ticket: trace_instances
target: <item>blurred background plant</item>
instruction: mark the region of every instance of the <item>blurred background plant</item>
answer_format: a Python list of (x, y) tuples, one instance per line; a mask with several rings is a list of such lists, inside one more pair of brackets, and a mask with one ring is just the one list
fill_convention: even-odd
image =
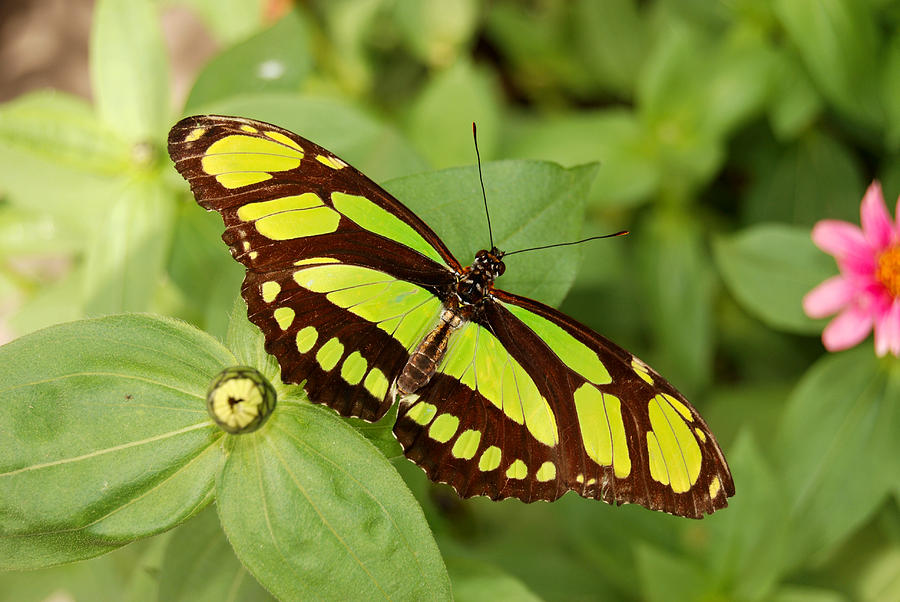
[[(803, 314), (802, 296), (837, 270), (832, 259), (812, 246), (809, 229), (822, 218), (858, 221), (858, 206), (869, 180), (880, 178), (890, 207), (900, 191), (900, 2), (893, 0), (732, 0), (727, 2), (607, 0), (492, 1), (460, 0), (224, 0), (41, 2), (0, 5), (0, 305), (0, 331), (5, 340), (64, 320), (123, 311), (151, 311), (179, 317), (222, 337), (242, 273), (219, 241), (221, 222), (195, 206), (164, 151), (165, 133), (181, 114), (235, 114), (278, 123), (334, 151), (379, 182), (428, 170), (473, 164), (470, 123), (477, 120), (483, 159), (535, 158), (570, 166), (599, 161), (583, 229), (584, 236), (628, 228), (632, 236), (583, 246), (584, 266), (560, 308), (647, 360), (693, 400), (725, 448), (738, 490), (728, 509), (696, 523), (629, 507), (615, 509), (570, 495), (553, 504), (460, 500), (403, 460), (393, 461), (425, 510), (461, 600), (493, 592), (493, 599), (750, 600), (900, 600), (900, 367), (893, 356), (877, 359), (869, 341), (857, 349), (825, 356), (819, 337), (825, 322)], [(39, 572), (0, 575), (0, 600), (163, 598), (174, 563), (167, 533), (94, 560)], [(439, 231), (480, 232), (482, 223), (431, 224)], [(516, 203), (497, 194), (491, 204)], [(508, 268), (527, 272), (528, 260)]]

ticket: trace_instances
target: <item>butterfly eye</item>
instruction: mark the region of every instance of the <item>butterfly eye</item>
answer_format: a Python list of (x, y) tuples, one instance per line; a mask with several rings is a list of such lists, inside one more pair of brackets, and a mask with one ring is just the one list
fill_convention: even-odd
[(207, 394), (207, 409), (210, 416), (221, 429), (231, 434), (246, 434), (257, 430), (264, 424), (275, 408), (277, 396), (272, 384), (256, 369), (244, 366), (237, 366), (224, 369), (212, 383)]
[(500, 277), (505, 271), (505, 264), (501, 261), (497, 261), (495, 269), (495, 278)]

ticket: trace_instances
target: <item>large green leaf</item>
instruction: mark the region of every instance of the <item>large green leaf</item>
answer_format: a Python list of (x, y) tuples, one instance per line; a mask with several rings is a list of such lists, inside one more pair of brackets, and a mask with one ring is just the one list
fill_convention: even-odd
[(122, 315), (58, 325), (24, 337), (0, 348), (0, 424), (4, 424), (4, 443), (0, 448), (0, 555), (5, 568), (34, 568), (95, 556), (138, 538), (167, 530), (203, 507), (211, 500), (214, 474), (221, 460), (220, 434), (206, 415), (204, 404), (207, 385), (224, 366), (235, 364), (232, 355), (209, 336), (179, 321), (142, 315)]
[(133, 143), (142, 143), (154, 140), (164, 131), (168, 121), (169, 111), (168, 65), (155, 1), (149, 0), (98, 0), (95, 10), (90, 51), (90, 64), (94, 99), (99, 115), (105, 124)]
[(714, 245), (715, 256), (721, 276), (731, 292), (745, 309), (772, 327), (798, 333), (811, 334), (821, 332), (824, 320), (813, 320), (805, 315), (802, 308), (802, 297), (827, 278), (835, 274), (834, 260), (814, 246), (808, 230), (794, 227), (773, 224), (756, 226), (729, 237), (718, 238)]
[(879, 83), (881, 71), (879, 66), (881, 37), (870, 3), (853, 0), (777, 0), (775, 4), (775, 13), (793, 45), (797, 47), (809, 73), (824, 95), (833, 105), (847, 116), (868, 127), (878, 127), (883, 120)]
[[(573, 241), (579, 236), (583, 220), (585, 197), (598, 168), (593, 164), (566, 169), (552, 163), (531, 161), (501, 161), (483, 165), (484, 181), (495, 245), (503, 251), (512, 251), (540, 245)], [(490, 247), (488, 229), (477, 167), (464, 167), (402, 178), (385, 183), (386, 189), (407, 205), (432, 227), (464, 266), (470, 264), (478, 250)], [(512, 256), (505, 260), (507, 271), (497, 282), (499, 287), (555, 305), (563, 299), (577, 273), (581, 250), (575, 246)]]
[(793, 532), (792, 545), (800, 558), (811, 555), (820, 560), (856, 528), (868, 520), (895, 484), (899, 452), (896, 435), (900, 430), (900, 379), (895, 357), (878, 362), (869, 343), (860, 348), (824, 357), (806, 374), (789, 400), (774, 439), (775, 462), (781, 469), (784, 490), (790, 492), (789, 509)]
[(121, 185), (123, 172), (127, 173), (130, 165), (129, 146), (108, 127), (99, 121), (85, 101), (59, 93), (37, 92), (19, 98), (0, 107), (0, 192), (10, 202), (27, 210), (52, 215), (62, 227), (81, 233), (90, 231), (92, 221)]
[(450, 599), (450, 585), (442, 559), (418, 505), (394, 469), (379, 452), (329, 410), (307, 404), (281, 403), (264, 429), (250, 435), (229, 438), (230, 448), (227, 460), (217, 479), (217, 506), (224, 529), (239, 559), (269, 591), (282, 599)]
[(757, 158), (752, 171), (763, 174), (750, 187), (742, 209), (744, 220), (750, 222), (783, 222), (811, 227), (818, 220), (827, 218), (857, 221), (859, 217), (859, 203), (866, 186), (860, 164), (852, 149), (835, 137), (817, 130), (810, 130), (791, 146), (775, 146), (758, 149), (763, 155)]
[(303, 14), (298, 11), (291, 11), (274, 25), (227, 49), (213, 58), (199, 74), (186, 103), (186, 112), (192, 112), (196, 107), (233, 96), (276, 91), (297, 91), (311, 69), (311, 37)]

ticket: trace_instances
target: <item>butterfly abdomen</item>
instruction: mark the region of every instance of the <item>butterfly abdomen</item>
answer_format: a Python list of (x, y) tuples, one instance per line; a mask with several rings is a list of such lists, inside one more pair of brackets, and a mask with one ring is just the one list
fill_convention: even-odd
[(397, 381), (397, 392), (403, 397), (414, 393), (429, 383), (445, 353), (450, 336), (462, 323), (462, 319), (454, 309), (447, 308), (442, 312), (440, 322), (417, 346), (410, 357)]

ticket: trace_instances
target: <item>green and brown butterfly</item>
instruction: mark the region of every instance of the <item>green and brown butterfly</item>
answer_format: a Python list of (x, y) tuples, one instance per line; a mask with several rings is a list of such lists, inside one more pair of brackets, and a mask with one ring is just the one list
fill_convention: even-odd
[(569, 490), (613, 504), (633, 503), (680, 516), (698, 518), (726, 506), (735, 486), (723, 453), (703, 418), (672, 385), (632, 354), (551, 307), (495, 288), (493, 282), (504, 271), (503, 252), (495, 248), (479, 251), (471, 267), (462, 266), (427, 224), (375, 183), (329, 151), (283, 128), (246, 118), (206, 115), (183, 118), (169, 133), (168, 151), (202, 207), (220, 212), (225, 224), (223, 239), (247, 270), (242, 289), (250, 320), (264, 332), (266, 350), (278, 359), (285, 382), (303, 383), (311, 401), (329, 406), (342, 415), (377, 421), (399, 402), (394, 432), (406, 454), (434, 480), (450, 484), (461, 496), (515, 497), (524, 501), (555, 500)]

